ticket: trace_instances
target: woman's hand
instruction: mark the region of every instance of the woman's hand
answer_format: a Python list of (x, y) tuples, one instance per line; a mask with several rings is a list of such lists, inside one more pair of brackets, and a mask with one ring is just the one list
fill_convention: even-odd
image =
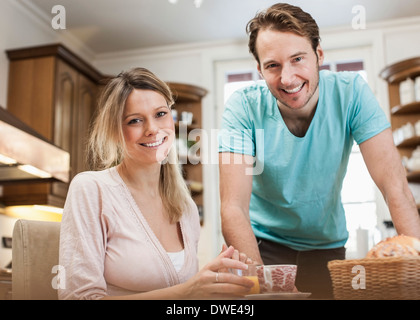
[(246, 255), (242, 255), (231, 246), (221, 252), (218, 257), (217, 257), (205, 266), (193, 277), (183, 284), (183, 294), (185, 299), (216, 299), (225, 298), (242, 297), (248, 293), (254, 284), (252, 281), (244, 277), (239, 276), (229, 272), (228, 269), (239, 269), (244, 270), (248, 268), (246, 261), (249, 261)]
[[(241, 261), (242, 262), (247, 264), (251, 264), (254, 263), (252, 259), (248, 257), (245, 253), (239, 252), (238, 250), (234, 249), (234, 251), (232, 255), (232, 259)], [(228, 249), (227, 245), (225, 244), (223, 244), (221, 253), (222, 253)]]

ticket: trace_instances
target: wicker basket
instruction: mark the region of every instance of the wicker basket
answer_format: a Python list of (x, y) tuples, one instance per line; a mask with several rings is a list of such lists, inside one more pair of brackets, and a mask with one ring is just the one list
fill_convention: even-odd
[(420, 300), (420, 257), (410, 257), (405, 257), (373, 258), (365, 259), (343, 260), (333, 260), (328, 263), (328, 267), (332, 280), (335, 299), (341, 299), (348, 300), (352, 299), (375, 300), (387, 299), (385, 300), (410, 299)]

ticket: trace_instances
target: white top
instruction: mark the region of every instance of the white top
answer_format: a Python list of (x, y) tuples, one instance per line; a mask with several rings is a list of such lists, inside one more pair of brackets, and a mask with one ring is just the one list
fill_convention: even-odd
[(184, 250), (182, 250), (178, 252), (167, 252), (167, 253), (173, 264), (176, 271), (179, 272), (181, 269), (184, 263)]

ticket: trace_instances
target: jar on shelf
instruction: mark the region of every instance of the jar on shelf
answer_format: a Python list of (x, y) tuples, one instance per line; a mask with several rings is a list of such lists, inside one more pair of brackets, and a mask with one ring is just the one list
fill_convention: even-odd
[(416, 100), (415, 93), (415, 84), (413, 80), (414, 79), (408, 78), (406, 80), (401, 82), (399, 87), (400, 97), (400, 104), (403, 105), (411, 103), (415, 101)]
[(415, 78), (414, 85), (415, 89), (414, 87), (415, 93), (415, 101), (420, 101), (420, 76), (419, 76)]

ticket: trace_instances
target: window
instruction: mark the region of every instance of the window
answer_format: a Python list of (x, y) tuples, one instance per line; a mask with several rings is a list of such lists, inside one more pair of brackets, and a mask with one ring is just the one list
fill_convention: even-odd
[[(375, 189), (375, 185), (368, 172), (358, 145), (355, 143), (350, 154), (349, 163), (344, 181), (341, 195), (342, 201), (346, 216), (347, 226), (349, 233), (349, 238), (346, 244), (346, 257), (350, 259), (355, 258), (363, 258), (369, 249), (377, 241), (379, 236), (376, 228), (377, 224), (377, 210)], [(359, 73), (364, 78), (367, 83), (368, 79), (364, 66), (363, 60), (340, 60), (327, 62), (320, 69), (335, 71), (350, 71)]]
[(354, 144), (351, 153), (347, 173), (343, 182), (343, 186), (341, 195), (346, 217), (347, 224), (347, 228), (349, 232), (349, 239), (346, 244), (346, 257), (350, 259), (363, 258), (375, 241), (376, 243), (377, 232), (376, 228), (377, 222), (377, 217), (376, 213), (377, 209), (375, 189), (375, 185), (368, 172), (358, 145)]
[(320, 67), (321, 70), (328, 70), (340, 72), (341, 71), (351, 71), (359, 73), (365, 80), (367, 82), (368, 82), (368, 78), (366, 70), (364, 69), (364, 65), (362, 60), (354, 60), (352, 61), (331, 61), (327, 63), (323, 63), (325, 64)]
[(251, 71), (239, 72), (226, 72), (226, 80), (224, 86), (224, 102), (228, 101), (227, 100), (233, 92), (243, 87), (249, 86), (256, 81), (260, 80), (261, 78), (257, 70), (249, 70)]

